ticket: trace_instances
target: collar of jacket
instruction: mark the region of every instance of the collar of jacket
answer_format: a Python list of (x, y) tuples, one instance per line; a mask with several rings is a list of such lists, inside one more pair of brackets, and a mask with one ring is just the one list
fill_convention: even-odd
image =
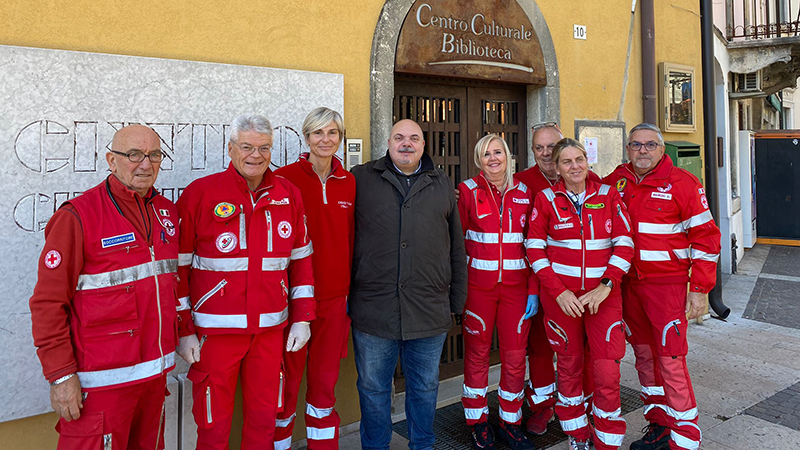
[(625, 166), (627, 170), (623, 171), (623, 175), (631, 181), (637, 184), (651, 185), (656, 186), (661, 186), (665, 180), (669, 178), (673, 167), (673, 163), (670, 157), (665, 153), (657, 165), (650, 171), (645, 174), (644, 178), (640, 181), (634, 170), (633, 162), (629, 162)]
[(535, 164), (534, 168), (535, 167), (537, 171), (537, 172), (542, 178), (543, 179), (548, 182), (548, 183), (551, 187), (559, 181), (561, 177), (557, 174), (556, 176), (556, 180), (554, 181), (548, 178), (542, 171), (539, 165)]
[[(395, 169), (389, 154), (387, 150), (386, 155), (382, 158), (373, 166), (375, 170), (382, 171), (390, 170), (396, 173), (406, 176), (406, 175), (396, 170)], [(433, 162), (429, 155), (427, 153), (423, 153), (421, 159), (421, 166), (419, 172), (416, 174), (422, 174), (426, 172), (431, 171), (435, 169)]]
[[(346, 177), (346, 171), (338, 157), (333, 154), (331, 164), (331, 172), (328, 177), (339, 178), (341, 179)], [(307, 152), (300, 155), (298, 161), (307, 174), (318, 177), (313, 168), (313, 164), (309, 160), (310, 153)]]
[[(597, 193), (601, 184), (587, 178), (585, 181), (585, 192), (584, 201)], [(557, 194), (560, 193), (568, 197), (566, 187), (562, 178), (552, 186), (553, 192)]]
[(111, 174), (108, 178), (110, 190), (110, 194), (116, 199), (123, 202), (135, 202), (140, 199), (145, 204), (149, 203), (154, 197), (158, 195), (158, 191), (154, 188), (152, 186), (144, 197), (140, 196), (137, 192), (132, 190), (123, 184), (115, 175)]
[(235, 168), (232, 163), (229, 163), (229, 167), (225, 172), (226, 177), (232, 180), (241, 191), (245, 193), (253, 192), (257, 194), (262, 191), (271, 188), (274, 184), (274, 175), (271, 169), (268, 167), (258, 188), (254, 191), (250, 190), (246, 180), (241, 176)]
[[(486, 178), (484, 172), (483, 174), (482, 170), (477, 178), (481, 181), (483, 185), (482, 187), (490, 192), (491, 192), (492, 188), (490, 181)], [(512, 183), (507, 187), (505, 192), (501, 193), (501, 195), (505, 195), (505, 193), (518, 188), (520, 182), (512, 177)]]

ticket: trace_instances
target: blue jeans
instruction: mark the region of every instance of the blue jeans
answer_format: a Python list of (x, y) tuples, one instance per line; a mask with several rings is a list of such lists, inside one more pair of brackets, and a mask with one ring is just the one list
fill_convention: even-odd
[(446, 333), (432, 337), (410, 340), (399, 340), (387, 339), (364, 333), (353, 328), (353, 340), (356, 367), (358, 374), (357, 386), (359, 394), (361, 414), (360, 432), (362, 449), (389, 449), (392, 436), (391, 405), (392, 401), (392, 383), (399, 354), (406, 383), (405, 409), (410, 440), (409, 445), (410, 450), (423, 450), (432, 449), (435, 438), (433, 432), (433, 423), (439, 386), (439, 365)]

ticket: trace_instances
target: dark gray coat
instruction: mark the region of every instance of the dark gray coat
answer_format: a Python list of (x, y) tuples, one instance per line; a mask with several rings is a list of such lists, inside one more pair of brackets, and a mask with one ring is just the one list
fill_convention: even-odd
[(384, 338), (408, 340), (429, 337), (447, 332), (451, 327), (451, 313), (462, 314), (466, 299), (467, 289), (466, 257), (461, 226), (452, 183), (442, 171), (434, 167), (429, 155), (423, 154), (422, 172), (407, 194), (394, 173), (388, 156), (361, 165), (351, 170), (356, 179), (355, 222), (355, 235), (352, 280), (349, 301), (349, 313), (354, 327), (362, 332)]

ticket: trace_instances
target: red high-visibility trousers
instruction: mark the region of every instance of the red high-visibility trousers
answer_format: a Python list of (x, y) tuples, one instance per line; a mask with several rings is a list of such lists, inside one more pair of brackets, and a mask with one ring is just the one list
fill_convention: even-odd
[[(593, 436), (585, 410), (585, 396), (582, 388), (584, 376), (585, 348), (587, 342), (590, 352), (591, 370), (593, 371), (594, 389), (592, 410), (595, 427), (593, 440), (596, 448), (602, 450), (618, 448), (622, 443), (627, 425), (621, 417), (620, 392), (620, 362), (625, 352), (625, 328), (622, 318), (622, 304), (619, 288), (615, 288), (601, 304), (596, 314), (590, 314), (587, 308), (582, 317), (575, 318), (565, 315), (554, 298), (544, 293), (542, 297), (545, 316), (545, 330), (553, 350), (557, 353), (558, 387), (558, 401), (555, 408), (564, 432), (578, 440), (586, 440)], [(579, 291), (574, 293), (579, 298), (586, 291)]]
[(488, 420), (488, 409), (486, 397), (488, 389), (489, 354), (495, 322), (497, 326), (501, 363), (501, 378), (498, 392), (499, 398), (499, 415), (501, 420), (511, 424), (520, 424), (522, 416), (521, 408), (524, 397), (525, 360), (530, 320), (523, 320), (527, 302), (527, 288), (525, 284), (509, 286), (498, 283), (492, 290), (482, 290), (469, 286), (467, 300), (462, 322), (465, 351), (464, 364), (464, 384), (462, 401), (468, 426)]
[(696, 402), (686, 362), (688, 343), (686, 337), (688, 325), (685, 310), (687, 295), (687, 283), (667, 284), (623, 283), (624, 318), (632, 333), (627, 339), (632, 345), (636, 359), (636, 366), (642, 390), (641, 397), (645, 403), (644, 414), (649, 422), (668, 427), (671, 431), (670, 449), (695, 449), (699, 447), (701, 439)]
[(143, 450), (164, 449), (164, 403), (166, 392), (166, 375), (162, 376), (149, 381), (132, 385), (87, 393), (79, 419), (68, 422), (60, 417), (55, 429), (60, 433), (57, 450), (109, 449), (114, 450)]
[(305, 418), (307, 442), (308, 449), (338, 449), (340, 417), (334, 408), (335, 402), (335, 386), (338, 380), (341, 359), (346, 357), (350, 324), (350, 320), (346, 310), (346, 296), (320, 301), (316, 310), (317, 318), (311, 322), (311, 338), (308, 344), (298, 352), (284, 352), (284, 365), (286, 377), (284, 392), (284, 409), (277, 415), (274, 450), (288, 450), (291, 446), (300, 386), (307, 360), (308, 368), (306, 375), (307, 384)]
[(192, 381), (193, 413), (198, 429), (197, 450), (228, 449), (237, 380), (241, 377), (244, 419), (241, 449), (246, 450), (272, 448), (276, 414), (282, 400), (279, 392), (282, 388), (281, 360), (284, 346), (284, 330), (271, 328), (256, 334), (228, 334), (207, 336), (202, 348), (200, 361), (192, 365), (187, 376)]
[(549, 343), (545, 332), (543, 308), (539, 307), (539, 312), (530, 319), (530, 328), (527, 347), (529, 371), (529, 379), (525, 389), (527, 401), (531, 411), (535, 412), (543, 409), (552, 408), (556, 402), (555, 394), (556, 390), (555, 370), (553, 363), (554, 353)]

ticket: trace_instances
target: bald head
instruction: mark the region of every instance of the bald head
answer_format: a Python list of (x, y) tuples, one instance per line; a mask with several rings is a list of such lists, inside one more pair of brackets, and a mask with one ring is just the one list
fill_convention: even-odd
[(154, 152), (161, 152), (159, 135), (150, 128), (139, 124), (127, 126), (117, 131), (112, 140), (112, 149), (106, 156), (110, 171), (121, 183), (141, 196), (145, 196), (155, 182), (160, 168), (160, 160), (154, 164), (148, 156), (139, 162), (132, 162), (130, 155), (135, 155), (140, 152), (147, 156)]
[(424, 151), (425, 143), (421, 127), (415, 122), (409, 119), (405, 119), (398, 122), (393, 126), (388, 143), (390, 157), (399, 170), (407, 174), (414, 173), (419, 166), (419, 162)]

